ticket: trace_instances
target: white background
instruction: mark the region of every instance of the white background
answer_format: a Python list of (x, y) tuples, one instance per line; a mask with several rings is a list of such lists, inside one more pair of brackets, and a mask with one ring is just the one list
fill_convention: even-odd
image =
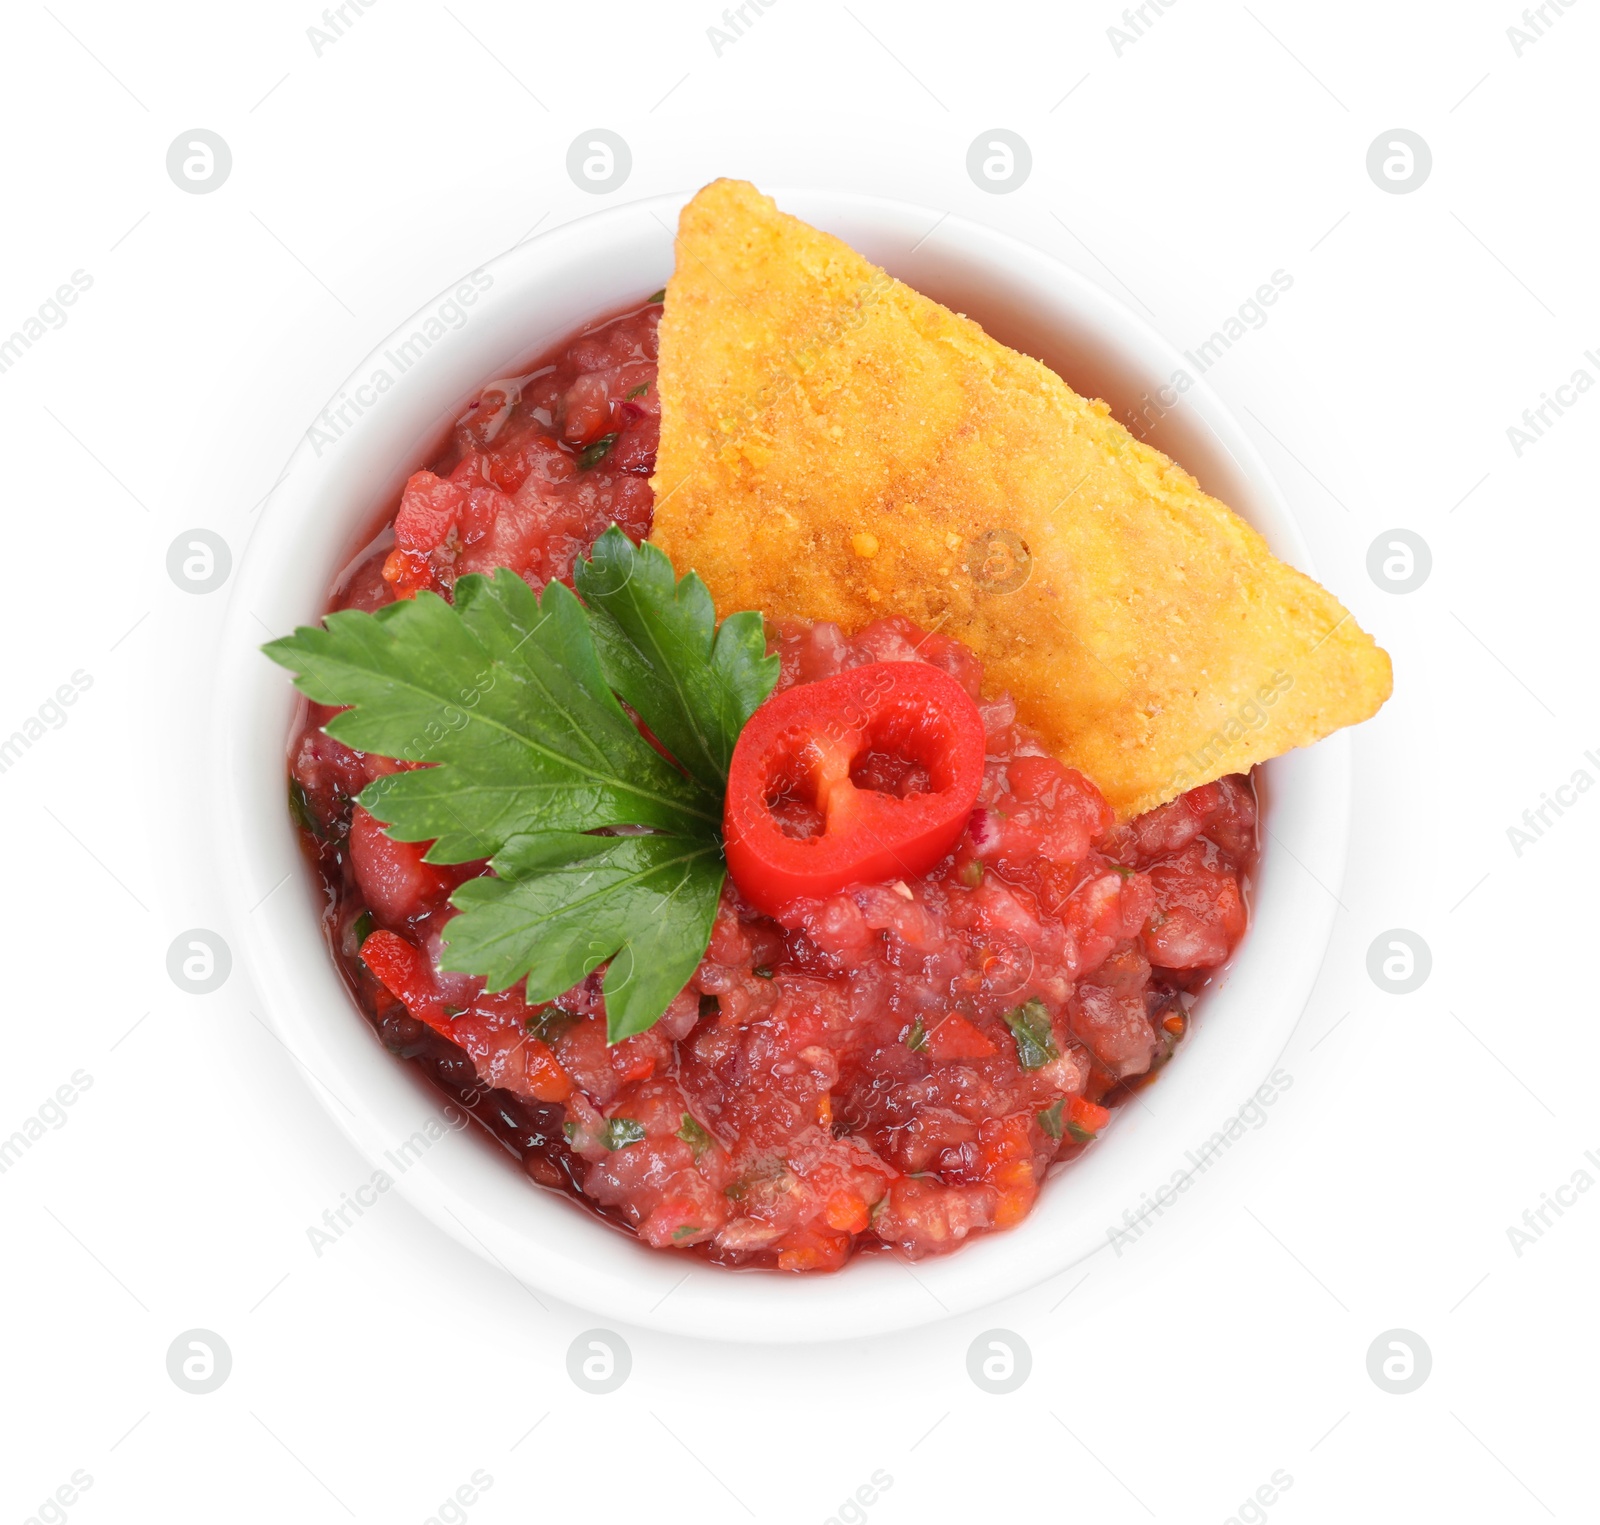
[[(126, 5), (66, 0), (7, 8), (0, 338), (81, 269), (93, 286), (0, 380), (7, 576), (0, 734), (10, 733), (80, 669), (93, 687), (0, 778), (12, 938), (0, 1136), (20, 1126), (78, 1069), (93, 1083), (0, 1179), (0, 1520), (27, 1520), (79, 1468), (94, 1481), (62, 1514), (75, 1521), (424, 1521), (479, 1468), (494, 1481), (464, 1513), (474, 1524), (573, 1515), (677, 1521), (826, 1521), (877, 1470), (893, 1478), (864, 1518), (1227, 1521), (1279, 1469), (1293, 1485), (1246, 1520), (1591, 1519), (1599, 1191), (1584, 1195), (1518, 1256), (1506, 1230), (1600, 1151), (1593, 1087), (1592, 864), (1600, 800), (1587, 795), (1518, 856), (1506, 831), (1600, 747), (1588, 609), (1596, 544), (1592, 393), (1518, 457), (1506, 429), (1582, 365), (1597, 379), (1593, 83), (1600, 8), (1546, 6), (1549, 36), (1515, 49), (1513, 0), (1313, 7), (1284, 0), (1177, 0), (1118, 54), (1113, 3), (986, 7), (903, 0), (781, 0), (717, 53), (712, 6), (630, 0), (554, 10), (496, 0), (378, 0), (318, 55), (312, 3)], [(1326, 969), (1283, 1061), (1293, 1088), (1139, 1243), (988, 1311), (892, 1338), (794, 1349), (715, 1346), (623, 1328), (634, 1370), (614, 1395), (581, 1393), (565, 1374), (568, 1343), (597, 1319), (533, 1294), (437, 1232), (392, 1193), (319, 1258), (306, 1231), (370, 1174), (234, 978), (210, 997), (180, 993), (164, 971), (167, 946), (186, 927), (224, 927), (200, 809), (209, 651), (227, 596), (184, 593), (165, 571), (173, 538), (202, 525), (242, 552), (256, 512), (307, 423), (359, 358), (429, 296), (532, 230), (717, 176), (881, 193), (989, 222), (1058, 255), (1193, 348), (1279, 269), (1290, 291), (1208, 374), (1280, 475), (1328, 583), (1396, 658), (1396, 698), (1356, 736), (1357, 829)], [(621, 132), (634, 152), (627, 184), (598, 198), (568, 179), (567, 145), (597, 125)], [(966, 174), (968, 144), (1001, 125), (1032, 145), (1033, 174), (1014, 194), (986, 195)], [(1434, 972), (1414, 995), (1383, 994), (1365, 971), (1372, 939), (1398, 926), (1428, 941)], [(234, 169), (214, 194), (184, 195), (165, 172), (168, 144), (194, 126), (222, 134)], [(1368, 144), (1395, 126), (1421, 133), (1435, 162), (1420, 190), (1386, 195), (1366, 174)], [(201, 1326), (227, 1341), (233, 1372), (211, 1395), (181, 1391), (165, 1369), (174, 1336)], [(1431, 1347), (1432, 1375), (1409, 1396), (1383, 1392), (1366, 1373), (1368, 1345), (1399, 1326)], [(1000, 1326), (1032, 1350), (1029, 1382), (995, 1397), (967, 1378), (968, 1344)], [(1433, 573), (1401, 597), (1368, 576), (1368, 545), (1396, 526), (1427, 540)]]

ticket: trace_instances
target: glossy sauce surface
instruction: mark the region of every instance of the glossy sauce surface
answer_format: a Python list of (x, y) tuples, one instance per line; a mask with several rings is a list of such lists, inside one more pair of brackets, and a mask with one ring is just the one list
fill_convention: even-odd
[[(979, 707), (986, 753), (977, 805), (954, 849), (924, 873), (789, 903), (774, 920), (725, 889), (710, 947), (692, 982), (653, 1030), (608, 1047), (598, 973), (550, 1005), (529, 1009), (520, 989), (486, 996), (480, 980), (436, 970), (451, 889), (484, 865), (429, 866), (419, 845), (392, 842), (353, 797), (397, 763), (346, 748), (320, 731), (330, 712), (309, 705), (290, 752), (291, 800), (327, 897), (327, 939), (359, 1004), (392, 1052), (415, 1061), (517, 1153), (534, 1181), (569, 1192), (659, 1249), (695, 1252), (723, 1265), (828, 1271), (860, 1249), (890, 1246), (911, 1257), (950, 1251), (972, 1234), (1016, 1224), (1030, 1209), (1048, 1169), (1082, 1150), (1118, 1104), (1168, 1059), (1186, 1030), (1195, 993), (1231, 954), (1246, 926), (1246, 885), (1256, 857), (1256, 798), (1248, 778), (1225, 778), (1119, 828), (1092, 783), (1048, 757), (1004, 696), (982, 697), (980, 664), (961, 644), (890, 618), (851, 635), (825, 623), (769, 627), (769, 645), (782, 657), (780, 691), (878, 662), (927, 662), (961, 685)], [(459, 575), (509, 565), (535, 586), (570, 575), (575, 561), (613, 521), (637, 540), (648, 534), (658, 411), (654, 388), (658, 307), (649, 304), (580, 336), (530, 374), (486, 386), (429, 469), (411, 477), (393, 520), (330, 598), (329, 608), (373, 608), (426, 587), (447, 596)], [(413, 1006), (448, 1012), (448, 1038), (417, 1018), (361, 961), (360, 945), (378, 929), (419, 950)], [(901, 797), (927, 787), (922, 762), (886, 751), (857, 759), (851, 783)]]

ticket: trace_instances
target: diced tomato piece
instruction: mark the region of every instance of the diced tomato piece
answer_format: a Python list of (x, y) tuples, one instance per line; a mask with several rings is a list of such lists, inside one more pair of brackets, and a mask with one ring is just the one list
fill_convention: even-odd
[(654, 1072), (657, 1063), (656, 1044), (649, 1034), (640, 1034), (609, 1047), (608, 1053), (612, 1069), (619, 1082), (625, 1083), (646, 1078)]
[(607, 378), (604, 372), (592, 372), (577, 378), (568, 389), (562, 403), (562, 438), (570, 444), (588, 445), (606, 433), (611, 420), (611, 407), (608, 395)]
[(399, 842), (389, 836), (371, 814), (359, 806), (353, 812), (350, 836), (351, 861), (362, 896), (380, 922), (396, 927), (441, 907), (459, 879), (459, 874), (423, 860), (430, 843)]
[(1108, 1109), (1079, 1097), (1068, 1098), (1065, 1110), (1067, 1123), (1088, 1134), (1096, 1134), (1105, 1127), (1111, 1115)]
[(431, 471), (419, 471), (408, 480), (395, 521), (396, 543), (402, 550), (425, 554), (442, 545), (456, 525), (459, 514), (467, 499), (468, 487), (452, 478), (441, 479)]
[(992, 1057), (998, 1050), (997, 1045), (969, 1020), (957, 1012), (951, 1012), (937, 1022), (927, 1033), (926, 1049), (936, 1061), (943, 1063), (963, 1059)]
[(831, 1232), (813, 1225), (791, 1231), (780, 1243), (777, 1256), (778, 1268), (785, 1271), (835, 1270), (845, 1262), (850, 1246), (850, 1236), (843, 1232)]
[(991, 1118), (981, 1124), (979, 1132), (980, 1147), (985, 1160), (993, 1164), (1031, 1159), (1034, 1151), (1030, 1125), (1033, 1121), (1032, 1113), (1020, 1112), (1001, 1118)]
[(394, 524), (396, 545), (384, 564), (383, 577), (393, 587), (396, 597), (409, 598), (424, 588), (437, 586), (431, 556), (442, 547), (454, 531), (469, 494), (466, 484), (439, 477), (429, 470), (415, 473), (407, 482)]
[(300, 799), (297, 809), (301, 824), (325, 839), (338, 833), (341, 822), (351, 809), (351, 801), (370, 780), (364, 757), (326, 734), (320, 727), (335, 710), (312, 715), (308, 729), (302, 734), (291, 761), (292, 784), (299, 787)]
[(842, 1232), (851, 1233), (861, 1232), (867, 1227), (869, 1219), (869, 1208), (865, 1201), (854, 1193), (839, 1191), (829, 1197), (825, 1206), (824, 1217), (829, 1226)]
[(412, 598), (432, 582), (431, 568), (427, 557), (419, 553), (396, 548), (390, 552), (383, 565), (382, 576), (391, 587), (395, 598), (400, 599)]
[(530, 1037), (526, 1040), (525, 1065), (528, 1088), (537, 1099), (551, 1103), (564, 1102), (572, 1095), (573, 1087), (571, 1079), (547, 1046), (538, 1039)]
[(1155, 907), (1142, 939), (1150, 963), (1163, 968), (1178, 969), (1215, 965), (1224, 961), (1245, 929), (1247, 914), (1237, 877), (1203, 839), (1190, 844), (1173, 859), (1153, 866), (1148, 874), (1155, 891)]
[(1029, 1159), (1011, 1161), (992, 1172), (989, 1178), (991, 1184), (998, 1189), (999, 1197), (995, 1212), (995, 1227), (1002, 1228), (1013, 1226), (1025, 1218), (1037, 1195), (1037, 1177), (1033, 1161)]

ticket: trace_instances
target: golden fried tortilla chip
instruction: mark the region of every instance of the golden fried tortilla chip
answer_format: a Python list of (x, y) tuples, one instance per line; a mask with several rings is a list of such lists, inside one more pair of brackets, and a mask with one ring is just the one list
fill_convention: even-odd
[(1043, 365), (995, 342), (977, 326), (889, 277), (838, 240), (784, 214), (747, 183), (723, 180), (704, 188), (684, 210), (660, 330), (661, 431), (653, 538), (681, 569), (699, 570), (722, 616), (743, 608), (858, 627), (892, 613), (965, 641), (984, 662), (989, 691), (1010, 690), (1022, 719), (1064, 760), (1093, 779), (1122, 818), (1371, 716), (1391, 693), (1391, 662), (1325, 589), (1272, 556), (1262, 538), (1179, 467), (1111, 419), (1106, 403), (1082, 399)]

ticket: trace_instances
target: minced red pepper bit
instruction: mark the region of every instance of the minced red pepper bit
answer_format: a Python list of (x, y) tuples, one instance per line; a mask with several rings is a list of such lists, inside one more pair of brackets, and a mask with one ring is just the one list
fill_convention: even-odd
[(409, 1014), (447, 1037), (451, 1035), (450, 1019), (436, 990), (431, 967), (421, 949), (393, 932), (378, 929), (369, 934), (360, 946), (360, 957), (376, 978), (405, 1005)]
[[(434, 971), (423, 951), (396, 933), (379, 929), (367, 936), (360, 948), (360, 958), (383, 985), (404, 1004), (409, 1014), (454, 1042), (459, 1036), (437, 987)], [(573, 1093), (572, 1081), (546, 1044), (529, 1034), (520, 1041), (523, 1070), (522, 1082), (534, 1098), (551, 1103), (565, 1102)], [(654, 1063), (646, 1060), (645, 1075)]]

